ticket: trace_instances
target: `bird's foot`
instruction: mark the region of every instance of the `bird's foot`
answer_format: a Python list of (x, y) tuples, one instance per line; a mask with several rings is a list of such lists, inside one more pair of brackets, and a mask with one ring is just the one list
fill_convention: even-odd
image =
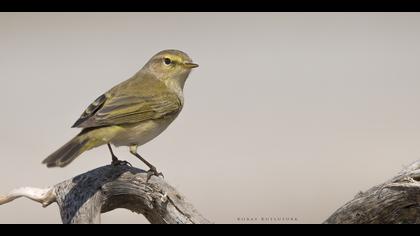
[(155, 167), (151, 167), (147, 172), (147, 178), (146, 182), (148, 182), (152, 176), (158, 176), (156, 177), (162, 176), (164, 179), (164, 176), (162, 172), (158, 172), (156, 168)]
[(123, 160), (125, 161), (120, 160), (116, 158), (114, 159), (113, 157), (111, 164), (112, 166), (127, 165), (131, 167), (132, 167), (132, 164), (127, 161)]

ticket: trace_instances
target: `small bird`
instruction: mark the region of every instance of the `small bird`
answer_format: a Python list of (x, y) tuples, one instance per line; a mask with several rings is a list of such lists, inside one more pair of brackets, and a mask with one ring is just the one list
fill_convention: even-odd
[(153, 175), (163, 175), (151, 164), (138, 154), (137, 148), (155, 138), (167, 128), (178, 115), (182, 109), (184, 103), (183, 92), (184, 84), (192, 69), (198, 67), (185, 52), (177, 50), (165, 50), (156, 54), (146, 63), (142, 69), (129, 79), (117, 85), (91, 103), (72, 127), (83, 128), (81, 132), (59, 149), (47, 157), (42, 163), (50, 167), (63, 167), (67, 165), (84, 152), (93, 148), (106, 144), (111, 154), (113, 165), (125, 164), (129, 162), (119, 160), (112, 151), (111, 144), (115, 146), (128, 146), (130, 153), (137, 157), (149, 167), (148, 178)]

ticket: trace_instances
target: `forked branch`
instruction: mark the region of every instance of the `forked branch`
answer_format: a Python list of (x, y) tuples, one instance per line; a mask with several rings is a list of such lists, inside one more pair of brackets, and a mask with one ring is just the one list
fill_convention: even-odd
[(167, 183), (161, 178), (153, 177), (146, 183), (147, 175), (145, 171), (125, 165), (119, 166), (104, 166), (93, 170), (62, 182), (50, 188), (40, 189), (28, 187), (16, 189), (4, 196), (0, 196), (0, 205), (10, 202), (19, 197), (26, 197), (30, 199), (41, 203), (44, 207), (54, 202), (58, 204), (60, 210), (61, 218), (63, 223), (100, 223), (100, 214), (119, 208), (125, 208), (144, 215), (148, 219), (150, 223), (161, 224), (182, 224), (211, 223), (195, 210), (191, 204), (186, 201), (185, 197)]

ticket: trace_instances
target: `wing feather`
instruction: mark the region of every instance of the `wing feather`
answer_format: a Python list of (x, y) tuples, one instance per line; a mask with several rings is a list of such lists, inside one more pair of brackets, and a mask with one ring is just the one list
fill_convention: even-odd
[(91, 103), (88, 107), (82, 114), (78, 120), (74, 123), (72, 127), (79, 127), (79, 125), (80, 125), (92, 116), (103, 106), (107, 98), (106, 99), (106, 94), (102, 94), (104, 95), (99, 96), (95, 101)]
[(115, 87), (105, 94), (101, 96), (90, 105), (75, 124), (73, 127), (79, 127), (84, 128), (134, 123), (152, 119), (158, 119), (173, 113), (179, 112), (182, 107), (182, 103), (176, 93), (168, 89), (164, 83), (154, 78), (149, 77), (145, 77), (140, 80), (129, 80)]

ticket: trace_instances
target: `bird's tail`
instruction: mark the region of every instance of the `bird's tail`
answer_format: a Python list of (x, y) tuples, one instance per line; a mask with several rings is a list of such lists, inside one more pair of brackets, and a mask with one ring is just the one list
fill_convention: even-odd
[(42, 163), (47, 165), (47, 167), (64, 167), (70, 163), (81, 154), (85, 151), (90, 149), (99, 145), (96, 139), (90, 138), (89, 132), (82, 131), (82, 132), (68, 142), (56, 151), (50, 155), (45, 159), (44, 159)]

